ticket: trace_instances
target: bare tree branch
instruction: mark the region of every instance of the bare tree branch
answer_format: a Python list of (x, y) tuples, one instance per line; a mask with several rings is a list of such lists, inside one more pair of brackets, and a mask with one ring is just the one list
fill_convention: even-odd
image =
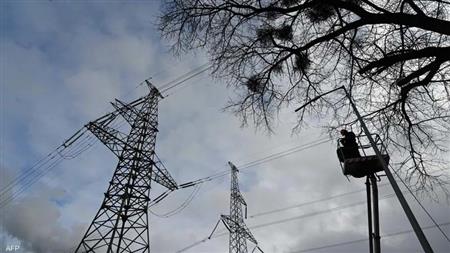
[[(398, 158), (407, 175), (421, 180), (410, 183), (422, 189), (431, 189), (433, 184), (441, 185), (438, 177), (428, 171), (430, 167), (448, 167), (450, 163), (445, 159), (450, 135), (450, 22), (448, 18), (450, 7), (449, 1), (428, 0), (198, 0), (166, 0), (160, 22), (160, 29), (163, 36), (173, 43), (172, 48), (176, 54), (199, 48), (206, 48), (214, 67), (212, 75), (228, 80), (229, 87), (234, 87), (240, 95), (232, 99), (226, 108), (241, 118), (244, 126), (249, 122), (273, 132), (272, 124), (281, 108), (294, 104), (302, 104), (312, 100), (321, 93), (343, 85), (349, 90), (365, 117), (370, 128), (379, 133)], [(299, 112), (297, 130), (311, 117), (325, 117), (331, 121), (326, 125), (331, 130), (343, 126), (351, 128), (359, 127), (351, 109), (342, 96), (322, 98)]]

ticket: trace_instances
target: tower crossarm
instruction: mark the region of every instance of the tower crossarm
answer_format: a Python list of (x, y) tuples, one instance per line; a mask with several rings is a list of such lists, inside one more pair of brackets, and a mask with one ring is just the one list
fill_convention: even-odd
[(229, 231), (231, 233), (236, 233), (252, 242), (252, 243), (257, 244), (257, 242), (255, 238), (250, 231), (244, 222), (239, 223), (231, 219), (232, 218), (228, 215), (221, 215), (221, 219), (225, 226)]
[(176, 182), (171, 176), (169, 172), (165, 167), (164, 165), (156, 155), (154, 156), (155, 164), (153, 165), (154, 169), (152, 175), (152, 180), (153, 180), (163, 186), (171, 190), (175, 190), (179, 188)]
[[(132, 148), (126, 141), (127, 135), (115, 129), (108, 126), (100, 126), (95, 122), (90, 122), (86, 127), (103, 143), (117, 156), (120, 158), (122, 154), (122, 150), (126, 147)], [(143, 151), (139, 151), (142, 155), (141, 159), (148, 163), (147, 168), (153, 168), (153, 172), (151, 175), (151, 177), (154, 181), (171, 190), (174, 190), (178, 188), (178, 186), (176, 182), (171, 176), (167, 169), (163, 166), (162, 162), (156, 157), (152, 157), (151, 153)]]
[(122, 151), (126, 145), (128, 145), (126, 141), (127, 135), (107, 125), (102, 125), (96, 122), (91, 122), (86, 125), (87, 129), (91, 132), (106, 146), (117, 156), (120, 157)]
[[(112, 105), (121, 116), (132, 126), (137, 119), (142, 120), (143, 118), (137, 106), (142, 104), (137, 101), (127, 104), (117, 99), (114, 100), (116, 101), (111, 103)], [(158, 132), (156, 125), (152, 125), (150, 126), (154, 129), (153, 130)], [(141, 99), (150, 99), (150, 97), (146, 96), (148, 97), (144, 97)], [(156, 113), (153, 117), (157, 117)]]

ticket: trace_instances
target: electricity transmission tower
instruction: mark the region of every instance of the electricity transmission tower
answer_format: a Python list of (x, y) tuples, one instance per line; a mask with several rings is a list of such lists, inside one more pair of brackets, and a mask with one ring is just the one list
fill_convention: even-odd
[[(119, 160), (108, 188), (104, 195), (104, 199), (98, 211), (75, 252), (104, 252), (108, 253), (131, 252), (150, 253), (148, 218), (148, 205), (150, 201), (151, 180), (156, 182), (170, 190), (178, 189), (178, 185), (164, 167), (155, 154), (155, 143), (158, 123), (157, 119), (158, 113), (158, 100), (163, 97), (155, 87), (146, 81), (150, 91), (148, 95), (127, 104), (116, 99), (112, 104), (116, 110), (97, 119), (87, 124), (86, 128), (90, 131), (117, 156)], [(114, 128), (111, 124), (119, 115), (125, 119), (131, 127), (129, 133), (125, 134)]]
[(220, 219), (216, 224), (212, 232), (209, 237), (210, 239), (220, 222), (222, 222), (229, 232), (229, 253), (248, 253), (247, 243), (247, 239), (256, 245), (252, 252), (254, 252), (256, 248), (260, 251), (263, 252), (259, 247), (256, 240), (250, 231), (247, 227), (244, 221), (243, 206), (245, 206), (245, 218), (247, 218), (247, 205), (239, 189), (238, 176), (238, 171), (237, 167), (230, 162), (228, 162), (231, 168), (231, 183), (230, 206), (230, 215), (221, 215)]

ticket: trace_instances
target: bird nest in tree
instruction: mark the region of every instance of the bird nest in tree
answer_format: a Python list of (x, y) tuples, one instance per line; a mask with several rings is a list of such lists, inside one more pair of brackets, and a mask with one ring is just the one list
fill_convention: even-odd
[(282, 27), (276, 28), (271, 26), (267, 26), (259, 29), (257, 29), (256, 34), (258, 41), (263, 45), (267, 46), (271, 44), (273, 39), (274, 38), (285, 41), (289, 41), (293, 39), (293, 34), (292, 27), (289, 25), (283, 25)]
[(269, 26), (268, 26), (258, 29), (257, 28), (256, 34), (258, 41), (260, 41), (261, 44), (266, 46), (272, 43), (272, 36), (274, 32), (274, 28)]
[(303, 52), (298, 52), (295, 57), (294, 66), (294, 67), (297, 71), (304, 72), (309, 68), (311, 62), (310, 61), (307, 54)]
[(283, 64), (280, 62), (277, 63), (272, 66), (272, 67), (271, 71), (275, 74), (282, 74), (283, 72)]
[(269, 20), (275, 20), (282, 16), (283, 15), (279, 12), (275, 11), (268, 11), (265, 13), (265, 17)]
[(282, 40), (289, 41), (293, 39), (293, 34), (292, 27), (289, 25), (283, 25), (283, 26), (275, 30), (275, 34), (274, 34), (276, 38)]
[(333, 16), (335, 13), (334, 7), (325, 0), (319, 0), (314, 2), (313, 6), (310, 7), (306, 13), (307, 17), (313, 22), (319, 22), (324, 21)]
[(264, 85), (261, 78), (257, 76), (252, 76), (247, 80), (245, 84), (250, 91), (254, 93), (259, 93), (263, 91)]

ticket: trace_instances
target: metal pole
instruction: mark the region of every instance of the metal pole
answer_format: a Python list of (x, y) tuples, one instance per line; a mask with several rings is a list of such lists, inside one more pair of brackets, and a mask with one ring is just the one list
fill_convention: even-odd
[(380, 151), (376, 145), (370, 133), (354, 103), (352, 99), (347, 91), (344, 86), (341, 86), (350, 102), (350, 104), (356, 115), (360, 123), (362, 128), (373, 148), (378, 158), (393, 189), (413, 229), (421, 245), (423, 250), (427, 253), (432, 253), (433, 251), (419, 224), (414, 215), (395, 180), (387, 165), (382, 156)]
[(379, 253), (381, 252), (380, 241), (380, 234), (379, 217), (378, 196), (378, 192), (376, 179), (373, 173), (370, 177), (372, 189), (373, 209), (373, 215), (374, 231), (373, 235), (374, 245), (374, 249), (375, 253)]
[(368, 219), (368, 223), (369, 241), (369, 253), (373, 253), (373, 243), (372, 224), (372, 213), (371, 198), (370, 185), (369, 176), (367, 176), (366, 179), (366, 183), (367, 203)]

